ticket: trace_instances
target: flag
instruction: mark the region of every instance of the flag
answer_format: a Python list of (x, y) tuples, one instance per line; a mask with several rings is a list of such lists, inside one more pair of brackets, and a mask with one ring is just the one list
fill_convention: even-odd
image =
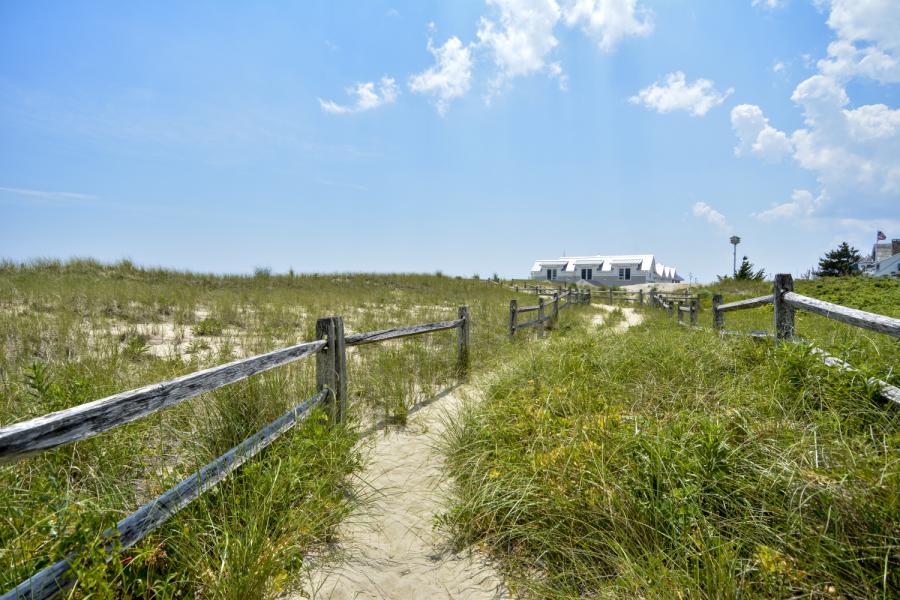
[(884, 232), (879, 230), (877, 233), (877, 240), (879, 241), (886, 240), (886, 235), (883, 233)]

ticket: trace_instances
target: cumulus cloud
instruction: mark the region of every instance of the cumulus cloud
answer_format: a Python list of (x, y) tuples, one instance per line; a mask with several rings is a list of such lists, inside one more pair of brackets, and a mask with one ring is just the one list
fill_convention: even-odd
[(550, 58), (559, 43), (554, 30), (560, 22), (569, 27), (578, 27), (594, 39), (603, 51), (610, 52), (626, 37), (649, 35), (653, 30), (652, 13), (637, 4), (637, 0), (563, 0), (562, 5), (556, 0), (486, 0), (488, 5), (498, 14), (494, 17), (482, 17), (477, 32), (480, 47), (488, 49), (499, 72), (493, 83), (495, 90), (512, 78), (541, 73), (557, 78), (562, 89), (566, 89), (567, 79), (560, 63)]
[(739, 145), (735, 149), (735, 155), (740, 156), (752, 154), (770, 162), (776, 162), (793, 152), (793, 146), (785, 133), (770, 126), (760, 107), (748, 104), (743, 104), (733, 108), (731, 112), (731, 124), (739, 140)]
[(840, 81), (857, 77), (865, 77), (884, 83), (900, 83), (900, 4), (894, 0), (831, 0), (828, 24), (835, 32), (837, 39), (828, 46), (828, 57), (818, 62), (820, 73)]
[(723, 214), (704, 202), (696, 202), (691, 209), (694, 216), (716, 226), (724, 232), (728, 232), (731, 228)]
[(444, 115), (453, 99), (464, 95), (469, 91), (472, 72), (472, 61), (470, 49), (462, 44), (458, 37), (450, 37), (442, 47), (434, 48), (430, 40), (427, 47), (435, 58), (435, 65), (421, 73), (411, 77), (409, 84), (410, 89), (414, 92), (433, 96), (439, 114)]
[(725, 99), (733, 93), (733, 89), (728, 89), (725, 93), (721, 93), (716, 90), (713, 82), (705, 79), (698, 79), (692, 83), (687, 83), (684, 72), (678, 71), (668, 74), (665, 78), (665, 83), (657, 82), (642, 90), (635, 96), (631, 97), (629, 101), (636, 104), (641, 104), (660, 113), (666, 113), (678, 110), (683, 110), (694, 116), (703, 116), (712, 108), (723, 103)]
[(595, 39), (600, 49), (606, 52), (612, 51), (618, 43), (627, 37), (649, 35), (654, 29), (652, 13), (649, 9), (637, 5), (637, 0), (573, 0), (564, 5), (563, 12), (565, 23), (570, 27), (581, 26), (584, 32)]
[(331, 100), (318, 99), (323, 111), (333, 114), (351, 114), (371, 110), (381, 106), (394, 103), (400, 91), (394, 79), (384, 76), (377, 84), (373, 82), (359, 83), (347, 89), (347, 94), (356, 98), (352, 104), (339, 104)]
[(555, 0), (487, 0), (488, 5), (499, 11), (499, 21), (482, 16), (477, 33), (480, 43), (491, 51), (495, 63), (499, 71), (497, 84), (514, 77), (532, 74), (546, 70), (548, 66), (547, 57), (558, 44), (554, 29), (560, 17), (560, 8)]
[(753, 217), (764, 222), (768, 222), (805, 217), (811, 217), (822, 202), (822, 197), (814, 197), (812, 193), (804, 189), (794, 190), (790, 201), (781, 204), (777, 204), (771, 208), (758, 213), (752, 213)]
[(732, 111), (732, 125), (739, 139), (736, 155), (752, 154), (772, 161), (788, 154), (803, 168), (815, 173), (822, 187), (822, 196), (829, 202), (800, 203), (795, 210), (786, 204), (779, 214), (783, 216), (798, 216), (829, 205), (829, 212), (866, 211), (882, 212), (896, 203), (896, 197), (900, 190), (900, 111), (881, 104), (864, 105), (854, 109), (848, 107), (850, 100), (844, 88), (832, 78), (819, 74), (808, 78), (796, 87), (791, 98), (803, 111), (805, 125), (789, 135), (772, 127), (758, 106), (740, 105)]

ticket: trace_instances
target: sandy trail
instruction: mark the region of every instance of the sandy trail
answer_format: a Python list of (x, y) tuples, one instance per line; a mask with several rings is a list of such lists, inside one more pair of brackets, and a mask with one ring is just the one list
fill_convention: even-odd
[(602, 311), (590, 319), (593, 325), (601, 325), (615, 308), (620, 308), (625, 318), (614, 325), (613, 330), (617, 333), (622, 333), (631, 327), (638, 325), (643, 322), (644, 316), (634, 308), (623, 307), (600, 304), (590, 304), (596, 309)]
[(476, 552), (455, 554), (445, 538), (433, 528), (434, 516), (443, 509), (447, 481), (442, 458), (434, 446), (443, 429), (443, 415), (455, 413), (461, 405), (460, 387), (412, 412), (406, 427), (399, 430), (375, 432), (368, 463), (360, 478), (375, 497), (342, 524), (338, 532), (338, 552), (344, 560), (336, 564), (326, 560), (312, 566), (300, 597), (341, 599), (397, 599), (442, 598), (495, 599), (509, 597), (500, 578), (488, 564), (484, 556)]

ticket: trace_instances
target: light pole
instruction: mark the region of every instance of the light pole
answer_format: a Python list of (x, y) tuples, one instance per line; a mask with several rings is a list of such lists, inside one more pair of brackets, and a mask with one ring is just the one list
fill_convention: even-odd
[(733, 246), (733, 277), (736, 277), (736, 250), (737, 246), (741, 241), (740, 237), (736, 236), (731, 236), (730, 242)]

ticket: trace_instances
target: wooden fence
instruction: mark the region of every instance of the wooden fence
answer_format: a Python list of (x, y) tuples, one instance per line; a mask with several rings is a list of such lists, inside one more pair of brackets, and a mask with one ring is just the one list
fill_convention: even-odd
[[(725, 314), (730, 311), (745, 310), (767, 305), (774, 304), (774, 334), (773, 338), (784, 341), (801, 341), (796, 332), (795, 321), (796, 310), (802, 310), (850, 325), (900, 338), (900, 319), (851, 308), (798, 294), (793, 291), (793, 280), (791, 274), (779, 274), (775, 276), (772, 294), (724, 304), (722, 294), (714, 295), (712, 301), (712, 319), (714, 329), (722, 333), (738, 333), (725, 331)], [(875, 386), (882, 397), (900, 406), (900, 388), (874, 378), (867, 378), (868, 383)], [(814, 346), (811, 351), (820, 358), (826, 365), (847, 371), (857, 371), (854, 367)], [(771, 337), (765, 332), (753, 332), (749, 335), (760, 337)]]
[[(293, 427), (321, 403), (325, 406), (333, 422), (340, 422), (346, 414), (347, 392), (346, 348), (453, 329), (458, 331), (456, 372), (461, 379), (467, 375), (469, 367), (470, 316), (466, 306), (458, 308), (458, 319), (345, 335), (342, 317), (319, 318), (316, 325), (316, 341), (304, 343), (207, 369), (164, 382), (121, 393), (9, 426), (0, 428), (0, 463), (16, 461), (27, 455), (82, 440), (152, 414), (203, 393), (312, 355), (316, 356), (316, 393), (155, 499), (119, 521), (116, 526), (101, 534), (101, 548), (109, 559), (135, 544)], [(35, 600), (53, 598), (73, 584), (70, 568), (74, 553), (42, 570), (1, 596), (0, 600)]]
[[(557, 289), (552, 289), (552, 300), (548, 304), (543, 297), (538, 297), (538, 304), (533, 306), (519, 307), (516, 299), (511, 300), (509, 307), (509, 334), (511, 338), (515, 337), (517, 331), (531, 327), (538, 327), (539, 335), (543, 336), (548, 322), (553, 326), (558, 322), (558, 316), (560, 311), (572, 305), (585, 304), (591, 304), (591, 290), (570, 289), (561, 294)], [(536, 318), (522, 323), (518, 323), (518, 315), (532, 312), (537, 312)], [(549, 307), (549, 314), (545, 313)]]

